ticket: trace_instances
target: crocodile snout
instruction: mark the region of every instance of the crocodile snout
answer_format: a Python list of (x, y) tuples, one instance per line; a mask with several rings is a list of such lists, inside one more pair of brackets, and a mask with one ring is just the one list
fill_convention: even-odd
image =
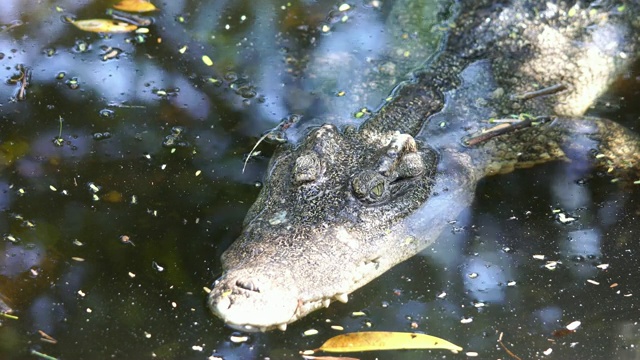
[(215, 282), (208, 299), (208, 304), (212, 312), (223, 320), (228, 326), (244, 331), (264, 331), (274, 328), (285, 329), (286, 325), (297, 318), (296, 314), (299, 295), (290, 275), (286, 273), (272, 274), (256, 269), (239, 269), (227, 272)]

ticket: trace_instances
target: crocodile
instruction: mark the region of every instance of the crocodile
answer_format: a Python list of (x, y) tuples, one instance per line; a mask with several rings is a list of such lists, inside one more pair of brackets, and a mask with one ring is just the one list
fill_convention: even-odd
[(411, 80), (400, 84), (382, 107), (358, 127), (327, 124), (309, 129), (300, 142), (280, 145), (271, 159), (262, 190), (246, 216), (240, 237), (222, 254), (223, 275), (216, 280), (208, 298), (208, 307), (230, 327), (246, 331), (286, 330), (287, 325), (318, 309), (327, 307), (334, 301), (347, 302), (349, 294), (433, 243), (444, 229), (472, 202), (479, 179), (550, 161), (581, 161), (596, 169), (602, 169), (617, 182), (632, 184), (640, 178), (640, 141), (638, 134), (610, 120), (585, 116), (585, 112), (636, 59), (640, 22), (639, 6), (633, 2), (621, 3), (606, 0), (591, 2), (460, 0), (440, 50)]

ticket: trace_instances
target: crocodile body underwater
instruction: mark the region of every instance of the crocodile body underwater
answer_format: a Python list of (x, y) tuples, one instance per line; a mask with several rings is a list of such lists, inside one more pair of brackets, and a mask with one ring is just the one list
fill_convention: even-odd
[(640, 29), (640, 5), (615, 6), (611, 1), (583, 2), (463, 0), (455, 5), (457, 10), (440, 52), (408, 82), (399, 85), (385, 105), (357, 128), (338, 128), (330, 123), (310, 130), (297, 144), (281, 144), (271, 160), (261, 193), (245, 218), (242, 234), (222, 255), (223, 275), (216, 281), (207, 301), (212, 311), (229, 326), (246, 331), (280, 329), (315, 310), (327, 307), (334, 300), (346, 302), (349, 294), (433, 243), (450, 222), (472, 202), (479, 179), (550, 161), (583, 161), (598, 169), (606, 169), (612, 178), (630, 183), (640, 178), (640, 140), (637, 134), (609, 120), (585, 117), (586, 110), (637, 57)]

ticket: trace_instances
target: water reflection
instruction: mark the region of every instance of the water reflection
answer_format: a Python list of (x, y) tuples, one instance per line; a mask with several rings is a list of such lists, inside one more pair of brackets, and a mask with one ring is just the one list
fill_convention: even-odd
[[(436, 334), (490, 358), (506, 357), (495, 341), (497, 332), (504, 331), (510, 348), (524, 358), (536, 357), (550, 346), (563, 358), (633, 358), (638, 337), (635, 275), (638, 271), (637, 194), (625, 192), (597, 177), (582, 185), (582, 170), (553, 165), (486, 181), (481, 187), (473, 210), (462, 214), (435, 246), (354, 294), (348, 304), (333, 306), (294, 325), (285, 333), (252, 334), (246, 342), (232, 343), (230, 331), (208, 313), (204, 289), (220, 270), (219, 255), (240, 233), (242, 219), (257, 192), (272, 146), (250, 161), (245, 175), (241, 172), (243, 160), (259, 136), (293, 113), (303, 114), (305, 122), (287, 134), (293, 142), (307, 126), (328, 120), (349, 125), (363, 120), (353, 115), (364, 108), (375, 110), (396, 82), (428, 57), (433, 48), (405, 44), (392, 2), (358, 2), (344, 15), (334, 2), (171, 1), (163, 3), (142, 43), (127, 34), (103, 35), (84, 33), (61, 20), (66, 14), (82, 18), (105, 17), (105, 2), (58, 1), (54, 4), (9, 0), (2, 3), (0, 14), (0, 78), (10, 79), (20, 63), (33, 70), (27, 101), (16, 101), (16, 84), (0, 85), (0, 251), (0, 292), (20, 316), (18, 320), (0, 318), (0, 358), (30, 358), (31, 349), (62, 358), (204, 358), (214, 355), (229, 359), (296, 357), (299, 350), (316, 347), (335, 332), (329, 326), (340, 323), (347, 330), (418, 330)], [(579, 332), (554, 340), (552, 332), (577, 319), (584, 323)], [(162, 146), (174, 126), (183, 126), (185, 146)], [(636, 121), (640, 108), (625, 99), (616, 115)], [(631, 76), (620, 93), (627, 99), (637, 96), (638, 82)], [(124, 51), (116, 58), (104, 61), (102, 46), (116, 47)], [(554, 271), (531, 257), (537, 253), (560, 263)], [(554, 208), (578, 219), (565, 225), (555, 219)], [(398, 352), (393, 358), (425, 358), (423, 352)], [(424, 2), (418, 16), (433, 16), (430, 2)], [(57, 339), (57, 344), (42, 342), (38, 329)], [(321, 332), (314, 338), (300, 334), (311, 326)], [(436, 39), (417, 36), (422, 43), (435, 43), (439, 34), (428, 27)], [(72, 90), (66, 82), (76, 77), (80, 88)], [(212, 67), (201, 62), (202, 54), (212, 57)], [(106, 132), (112, 137), (97, 141), (94, 134)], [(87, 51), (78, 51), (79, 41), (88, 44)], [(351, 312), (364, 310), (366, 316), (351, 316)], [(58, 135), (64, 140), (61, 147), (53, 143)], [(121, 242), (122, 235), (130, 237), (132, 245)], [(451, 357), (443, 352), (428, 355)]]

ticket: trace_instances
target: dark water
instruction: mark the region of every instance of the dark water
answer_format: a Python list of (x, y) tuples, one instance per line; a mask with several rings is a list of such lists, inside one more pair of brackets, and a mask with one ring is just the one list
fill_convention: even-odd
[[(83, 19), (105, 17), (105, 1), (61, 1), (53, 3), (11, 0), (0, 3), (0, 235), (0, 293), (19, 319), (0, 318), (0, 359), (34, 358), (33, 350), (63, 359), (114, 358), (206, 359), (297, 358), (300, 350), (318, 347), (324, 340), (338, 333), (331, 325), (341, 325), (347, 330), (423, 331), (449, 340), (486, 359), (512, 358), (496, 341), (502, 331), (504, 346), (521, 358), (639, 359), (640, 238), (638, 191), (621, 190), (605, 176), (582, 174), (577, 167), (555, 164), (486, 180), (480, 185), (474, 206), (432, 247), (350, 296), (350, 302), (319, 311), (289, 327), (285, 333), (251, 334), (245, 343), (231, 342), (233, 332), (210, 314), (205, 305), (205, 289), (220, 272), (219, 256), (240, 232), (242, 219), (256, 194), (273, 145), (265, 145), (242, 174), (243, 161), (260, 134), (296, 113), (313, 124), (313, 117), (357, 124), (357, 111), (375, 108), (410, 67), (418, 65), (429, 49), (412, 49), (411, 56), (398, 55), (394, 42), (400, 35), (387, 20), (393, 12), (391, 1), (375, 7), (373, 1), (358, 1), (345, 13), (333, 2), (168, 1), (159, 4), (149, 34), (100, 35), (82, 32), (61, 19), (69, 14)], [(638, 71), (623, 77), (593, 111), (637, 129), (640, 113)], [(357, 355), (362, 358), (422, 359), (466, 357), (445, 352), (406, 351)], [(19, 64), (32, 71), (25, 101), (17, 100), (20, 73)], [(575, 333), (557, 333), (574, 320), (583, 322)], [(104, 60), (105, 46), (123, 50), (117, 58)], [(554, 209), (577, 219), (565, 225), (558, 220)], [(56, 345), (41, 340), (40, 330), (56, 339)], [(398, 66), (381, 74), (371, 70), (390, 64)], [(319, 335), (304, 337), (303, 331), (317, 328)], [(202, 54), (214, 60), (211, 67), (201, 62)], [(548, 261), (559, 261), (554, 270), (544, 266)], [(352, 316), (353, 311), (365, 311), (365, 316)]]

